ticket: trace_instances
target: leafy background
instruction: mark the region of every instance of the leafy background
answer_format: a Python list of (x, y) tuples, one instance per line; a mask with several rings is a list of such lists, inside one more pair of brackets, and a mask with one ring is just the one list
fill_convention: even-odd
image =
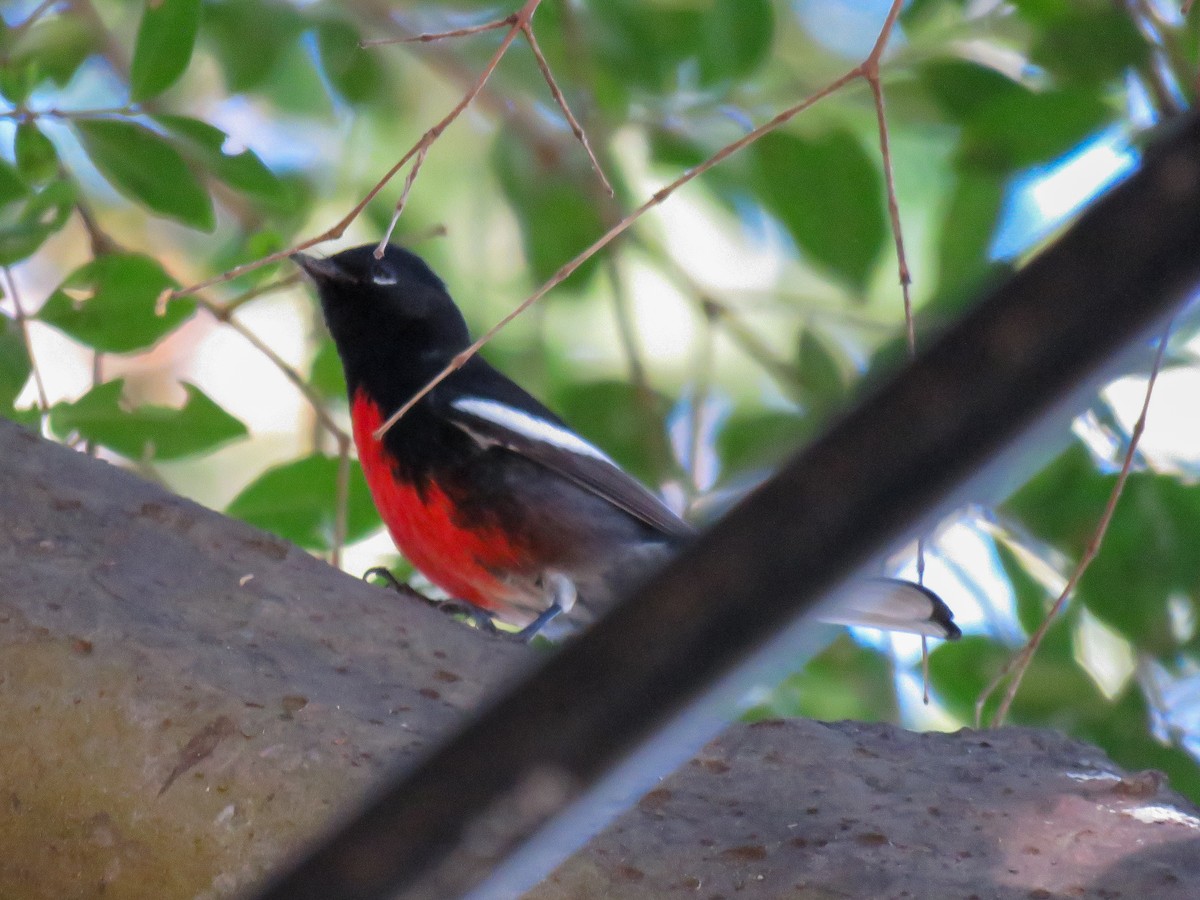
[[(277, 533), (356, 572), (382, 560), (407, 573), (382, 533), (357, 467), (341, 468), (346, 408), (338, 363), (313, 302), (287, 265), (268, 266), (157, 309), (163, 289), (193, 283), (317, 233), (337, 221), (421, 133), (453, 106), (496, 48), (501, 31), (439, 43), (360, 48), (361, 39), (474, 25), (512, 11), (485, 3), (166, 1), (20, 0), (4, 5), (0, 64), (0, 413)], [(485, 352), (629, 468), (701, 520), (728, 504), (904, 356), (904, 324), (870, 93), (860, 81), (696, 180), (502, 333)], [(527, 46), (515, 44), (476, 103), (433, 147), (409, 200), (399, 231), (445, 277), (476, 332), (491, 325), (613, 222), (679, 173), (861, 61), (872, 45), (888, 4), (831, 0), (545, 0), (533, 21), (538, 38), (617, 193), (608, 199), (550, 98)], [(1198, 69), (1196, 28), (1166, 3), (1093, 0), (914, 1), (906, 5), (883, 69), (899, 202), (912, 264), (919, 339), (937, 332), (988, 282), (1036, 251), (1088, 197), (1132, 165), (1147, 128), (1191, 99)], [(1200, 637), (1196, 630), (1198, 490), (1194, 324), (1180, 322), (1133, 474), (1101, 552), (1033, 663), (1010, 720), (1064, 729), (1099, 744), (1124, 766), (1167, 770), (1175, 786), (1200, 801)], [(762, 689), (749, 714), (898, 719), (914, 726), (952, 728), (971, 721), (979, 692), (1041, 619), (1093, 532), (1127, 447), (1145, 379), (1145, 361), (1039, 446), (979, 505), (961, 511), (929, 538), (929, 582), (957, 608), (969, 636), (931, 652), (932, 705), (920, 705), (915, 642), (845, 633), (783, 684)], [(337, 247), (379, 239), (399, 193), (395, 184), (369, 205)], [(349, 473), (341, 547), (337, 498), (342, 471)]]

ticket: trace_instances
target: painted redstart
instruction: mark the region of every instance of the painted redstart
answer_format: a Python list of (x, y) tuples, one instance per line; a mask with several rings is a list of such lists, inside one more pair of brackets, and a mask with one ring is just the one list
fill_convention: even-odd
[[(398, 548), (428, 579), (446, 592), (531, 637), (553, 622), (546, 635), (560, 635), (589, 622), (630, 585), (692, 535), (692, 529), (602, 451), (570, 430), (554, 413), (477, 355), (428, 393), (379, 440), (372, 433), (470, 344), (467, 325), (444, 284), (417, 255), (392, 245), (379, 260), (371, 244), (321, 259), (297, 253), (291, 257), (316, 284), (326, 321), (345, 369), (355, 444), (373, 499)], [(955, 639), (961, 634), (948, 607), (930, 590), (904, 580), (879, 578), (857, 583), (852, 599), (827, 620)]]

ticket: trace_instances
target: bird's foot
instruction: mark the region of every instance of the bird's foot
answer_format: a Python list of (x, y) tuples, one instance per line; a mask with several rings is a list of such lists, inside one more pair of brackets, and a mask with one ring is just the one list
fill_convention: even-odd
[(545, 572), (540, 582), (548, 589), (551, 601), (548, 607), (542, 612), (528, 625), (513, 634), (514, 638), (526, 643), (530, 642), (540, 631), (561, 614), (569, 613), (574, 606), (578, 596), (574, 582), (565, 575), (555, 572)]
[(482, 631), (493, 634), (508, 635), (512, 633), (503, 631), (496, 626), (494, 618), (485, 611), (469, 603), (453, 600), (436, 600), (425, 595), (408, 585), (399, 581), (391, 571), (381, 565), (368, 569), (363, 576), (363, 580), (370, 581), (374, 576), (382, 579), (389, 588), (401, 594), (421, 601), (448, 615), (466, 619), (469, 624)]

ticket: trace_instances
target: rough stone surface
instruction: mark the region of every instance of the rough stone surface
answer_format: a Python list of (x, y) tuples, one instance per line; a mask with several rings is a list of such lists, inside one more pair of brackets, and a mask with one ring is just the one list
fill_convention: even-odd
[(889, 725), (778, 720), (732, 727), (551, 875), (526, 900), (596, 897), (647, 898), (816, 898), (1034, 900), (1077, 898), (1183, 900), (1200, 896), (1200, 811), (1165, 788), (1160, 773), (1123, 774), (1100, 751), (1051, 732), (1013, 727), (997, 731), (914, 734)]
[(432, 609), (341, 573), (285, 542), (170, 494), (120, 469), (39, 439), (0, 418), (0, 799), (0, 898), (216, 898), (241, 892), (330, 821), (349, 810), (374, 778), (428, 746), (456, 725), (481, 698), (535, 657), (529, 649), (473, 631)]
[[(284, 542), (164, 492), (123, 471), (46, 442), (0, 419), (0, 899), (5, 900), (226, 898), (239, 895), (364, 794), (372, 780), (439, 740), (500, 685), (536, 659), (531, 650), (469, 630), (433, 610), (342, 574)], [(1050, 733), (1018, 729), (951, 735), (907, 733), (891, 726), (790, 721), (734, 726), (531, 892), (533, 900), (604, 897), (775, 898), (1191, 898), (1200, 883), (1200, 813), (1167, 791), (1156, 775), (1123, 775), (1095, 750)]]

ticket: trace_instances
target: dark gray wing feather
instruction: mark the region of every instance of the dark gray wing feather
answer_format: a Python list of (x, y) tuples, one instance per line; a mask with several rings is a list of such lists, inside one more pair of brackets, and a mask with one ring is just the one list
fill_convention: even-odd
[[(690, 536), (694, 531), (650, 491), (620, 468), (601, 451), (555, 421), (533, 417), (524, 411), (512, 409), (515, 419), (511, 422), (502, 421), (503, 416), (485, 415), (490, 402), (464, 398), (445, 406), (445, 416), (484, 446), (500, 446), (554, 471), (670, 537), (679, 538)], [(539, 436), (529, 432), (544, 426), (545, 435)]]

